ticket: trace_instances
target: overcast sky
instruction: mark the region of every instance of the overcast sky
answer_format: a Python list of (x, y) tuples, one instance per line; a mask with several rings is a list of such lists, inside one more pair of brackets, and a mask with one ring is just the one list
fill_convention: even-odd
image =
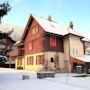
[[(38, 16), (40, 16), (46, 18), (50, 15), (51, 15), (52, 20), (66, 25), (68, 26), (70, 21), (72, 21), (74, 25), (74, 29), (78, 31), (82, 34), (89, 35), (85, 37), (90, 37), (90, 0), (8, 0), (9, 2), (12, 7), (11, 11), (7, 14), (9, 15), (3, 17), (2, 22), (6, 22), (12, 24), (14, 24), (20, 26), (25, 26), (27, 22), (30, 15), (30, 14), (34, 14)], [(0, 0), (0, 3), (6, 2), (7, 0)]]

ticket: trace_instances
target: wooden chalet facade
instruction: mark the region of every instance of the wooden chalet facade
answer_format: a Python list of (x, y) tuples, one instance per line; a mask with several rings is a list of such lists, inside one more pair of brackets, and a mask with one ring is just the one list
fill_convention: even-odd
[[(50, 16), (46, 19), (33, 15), (30, 15), (30, 17), (27, 24), (24, 32), (20, 41), (15, 45), (17, 48), (18, 49), (10, 52), (10, 57), (12, 58), (16, 58), (16, 69), (21, 69), (33, 71), (41, 71), (46, 69), (49, 70), (54, 70), (58, 71), (65, 72), (66, 69), (65, 65), (65, 61), (68, 61), (69, 66), (69, 70), (70, 72), (73, 66), (70, 60), (71, 56), (79, 56), (80, 57), (84, 55), (84, 48), (82, 40), (81, 40), (83, 37), (73, 30), (72, 22), (70, 25), (69, 29), (72, 30), (73, 33), (65, 33), (67, 32), (62, 33), (63, 31), (63, 30), (59, 32), (59, 30), (55, 32), (56, 29), (58, 29), (58, 24), (52, 21)], [(76, 50), (76, 54), (74, 55), (74, 49)], [(62, 24), (62, 30), (64, 26)], [(64, 29), (68, 31), (66, 27)], [(76, 40), (73, 42), (74, 38)], [(50, 31), (53, 30), (53, 32)], [(76, 46), (74, 45), (77, 44)]]
[[(16, 42), (10, 38), (12, 37), (7, 36), (9, 37), (5, 38), (1, 38), (0, 41), (0, 55), (5, 56), (8, 58), (9, 58), (10, 51), (14, 50), (16, 48), (12, 46), (14, 45), (13, 44)], [(4, 35), (3, 37), (5, 37)]]

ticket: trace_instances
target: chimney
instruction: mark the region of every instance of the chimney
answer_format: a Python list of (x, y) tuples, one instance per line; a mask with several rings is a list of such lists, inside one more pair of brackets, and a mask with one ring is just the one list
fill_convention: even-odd
[(69, 24), (69, 27), (73, 29), (73, 23), (71, 21)]
[(49, 14), (48, 19), (50, 22), (51, 20), (51, 16)]

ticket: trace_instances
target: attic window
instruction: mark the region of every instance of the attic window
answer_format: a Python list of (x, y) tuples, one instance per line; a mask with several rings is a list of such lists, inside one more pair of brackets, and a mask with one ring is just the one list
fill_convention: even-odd
[(36, 26), (32, 27), (32, 32), (31, 30), (32, 34), (33, 34), (37, 33), (39, 30), (39, 25), (37, 24)]

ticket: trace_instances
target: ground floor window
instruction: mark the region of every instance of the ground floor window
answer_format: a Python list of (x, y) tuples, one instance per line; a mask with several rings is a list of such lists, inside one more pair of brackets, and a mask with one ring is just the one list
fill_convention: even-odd
[(36, 58), (36, 65), (41, 65), (39, 64), (44, 65), (44, 55), (37, 55)]
[(33, 65), (33, 56), (29, 56), (28, 58), (27, 56), (27, 65)]
[(18, 58), (20, 59), (17, 59), (17, 63), (18, 65), (22, 65), (22, 58)]

